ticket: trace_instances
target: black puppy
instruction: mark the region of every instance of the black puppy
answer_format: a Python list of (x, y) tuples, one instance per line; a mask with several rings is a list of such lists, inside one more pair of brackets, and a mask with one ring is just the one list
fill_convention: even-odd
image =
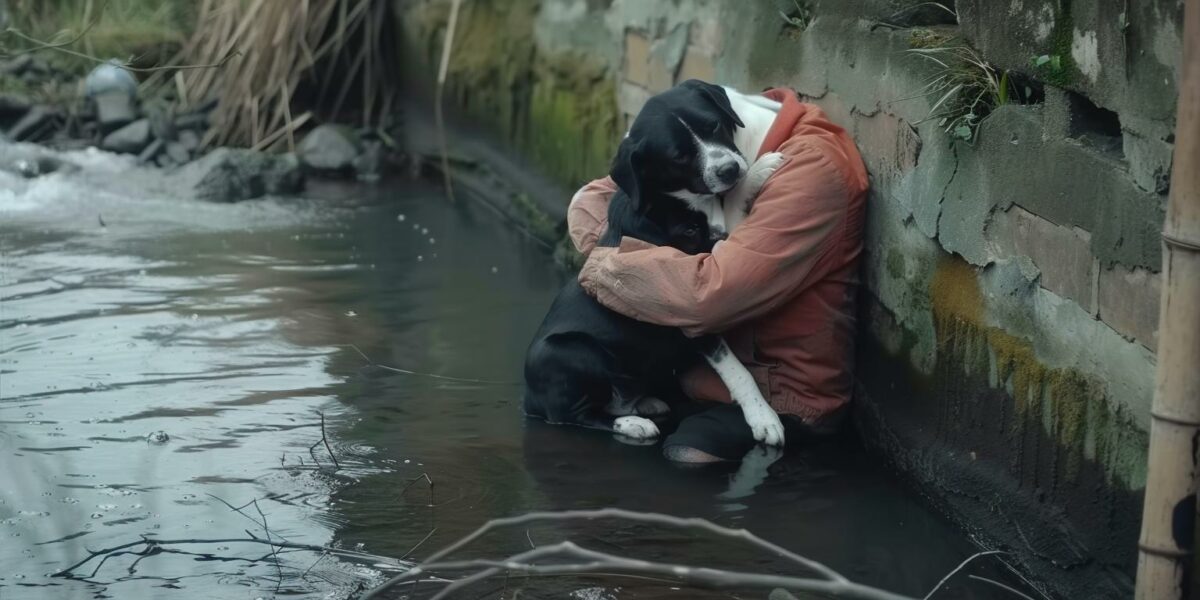
[[(558, 294), (526, 355), (524, 411), (553, 423), (572, 424), (614, 431), (641, 440), (658, 436), (657, 425), (640, 415), (660, 414), (670, 409), (653, 395), (674, 388), (676, 375), (702, 355), (725, 382), (735, 402), (740, 404), (757, 440), (776, 445), (783, 444), (782, 426), (749, 374), (720, 337), (708, 336), (689, 340), (677, 329), (637, 321), (604, 308), (573, 280)], [(613, 163), (610, 173), (620, 189), (610, 201), (608, 229), (598, 245), (616, 247), (624, 235), (694, 254), (709, 251), (722, 232), (710, 227), (709, 217), (720, 212), (718, 195), (736, 186), (748, 167), (733, 141), (734, 130), (743, 125), (722, 88), (692, 79), (650, 99), (636, 118)]]

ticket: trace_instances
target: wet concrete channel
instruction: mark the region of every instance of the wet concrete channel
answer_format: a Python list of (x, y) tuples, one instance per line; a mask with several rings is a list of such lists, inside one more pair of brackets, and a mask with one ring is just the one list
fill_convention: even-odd
[[(731, 489), (731, 469), (678, 469), (663, 462), (656, 448), (625, 445), (607, 435), (528, 422), (519, 414), (520, 368), (527, 342), (565, 276), (543, 250), (478, 203), (446, 204), (438, 187), (398, 180), (375, 186), (315, 182), (304, 196), (215, 205), (97, 190), (69, 173), (28, 180), (0, 174), (0, 598), (166, 598), (351, 597), (358, 584), (386, 574), (380, 564), (293, 549), (274, 554), (262, 544), (205, 541), (264, 536), (259, 517), (266, 519), (273, 538), (418, 560), (492, 518), (545, 509), (617, 507), (702, 517), (757, 532), (775, 543), (828, 564), (857, 581), (920, 597), (977, 548), (881, 468), (851, 438), (791, 449), (764, 480)], [(624, 524), (596, 523), (496, 533), (472, 548), (469, 555), (498, 557), (568, 537), (604, 550), (653, 559), (775, 572), (788, 570), (780, 560), (724, 541)], [(609, 578), (511, 579), (480, 587), (470, 598), (760, 598), (741, 592), (686, 593), (663, 581)], [(66, 579), (49, 575), (99, 550), (140, 539), (201, 540), (92, 561)], [(941, 592), (947, 598), (1012, 598), (1011, 593), (962, 577)], [(972, 571), (1016, 587), (1021, 582), (992, 562)], [(321, 445), (323, 413), (328, 451)]]

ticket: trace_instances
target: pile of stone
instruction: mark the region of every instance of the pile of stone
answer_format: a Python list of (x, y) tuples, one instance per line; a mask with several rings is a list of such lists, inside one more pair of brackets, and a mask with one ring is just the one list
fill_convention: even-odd
[[(68, 110), (64, 103), (37, 103), (15, 94), (0, 94), (0, 125), (6, 126), (5, 133), (10, 140), (42, 143), (62, 150), (94, 146), (114, 152), (138, 155), (141, 162), (166, 167), (189, 163), (200, 150), (202, 136), (209, 126), (209, 114), (215, 106), (215, 102), (181, 111), (167, 105), (141, 102), (138, 96), (138, 85), (132, 74), (114, 62), (97, 66), (81, 83), (82, 100), (76, 110)], [(54, 72), (44, 60), (33, 55), (22, 55), (0, 66), (0, 75), (23, 83), (30, 89), (61, 82), (62, 74)]]

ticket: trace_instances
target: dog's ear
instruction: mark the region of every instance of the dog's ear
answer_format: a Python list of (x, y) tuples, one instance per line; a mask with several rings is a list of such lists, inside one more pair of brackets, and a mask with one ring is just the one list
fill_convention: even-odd
[(640, 206), (640, 197), (639, 182), (641, 178), (642, 170), (641, 158), (643, 153), (641, 143), (633, 138), (627, 136), (620, 144), (610, 170), (610, 175), (625, 194), (629, 196), (635, 206)]
[(733, 109), (727, 94), (724, 88), (710, 83), (695, 79), (691, 79), (682, 84), (698, 90), (710, 100), (718, 109), (724, 113), (739, 127), (746, 127)]

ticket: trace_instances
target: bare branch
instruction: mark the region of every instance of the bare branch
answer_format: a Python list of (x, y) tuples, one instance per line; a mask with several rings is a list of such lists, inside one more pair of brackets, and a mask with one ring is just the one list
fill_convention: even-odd
[(924, 596), (922, 600), (928, 600), (952, 577), (964, 568), (971, 562), (978, 558), (985, 556), (1003, 554), (1006, 552), (995, 550), (976, 553), (965, 559), (958, 566), (945, 576)]
[(968, 575), (969, 578), (987, 583), (1005, 590), (1025, 600), (1034, 600), (1033, 598), (1009, 586), (997, 581), (987, 578), (975, 575)]

